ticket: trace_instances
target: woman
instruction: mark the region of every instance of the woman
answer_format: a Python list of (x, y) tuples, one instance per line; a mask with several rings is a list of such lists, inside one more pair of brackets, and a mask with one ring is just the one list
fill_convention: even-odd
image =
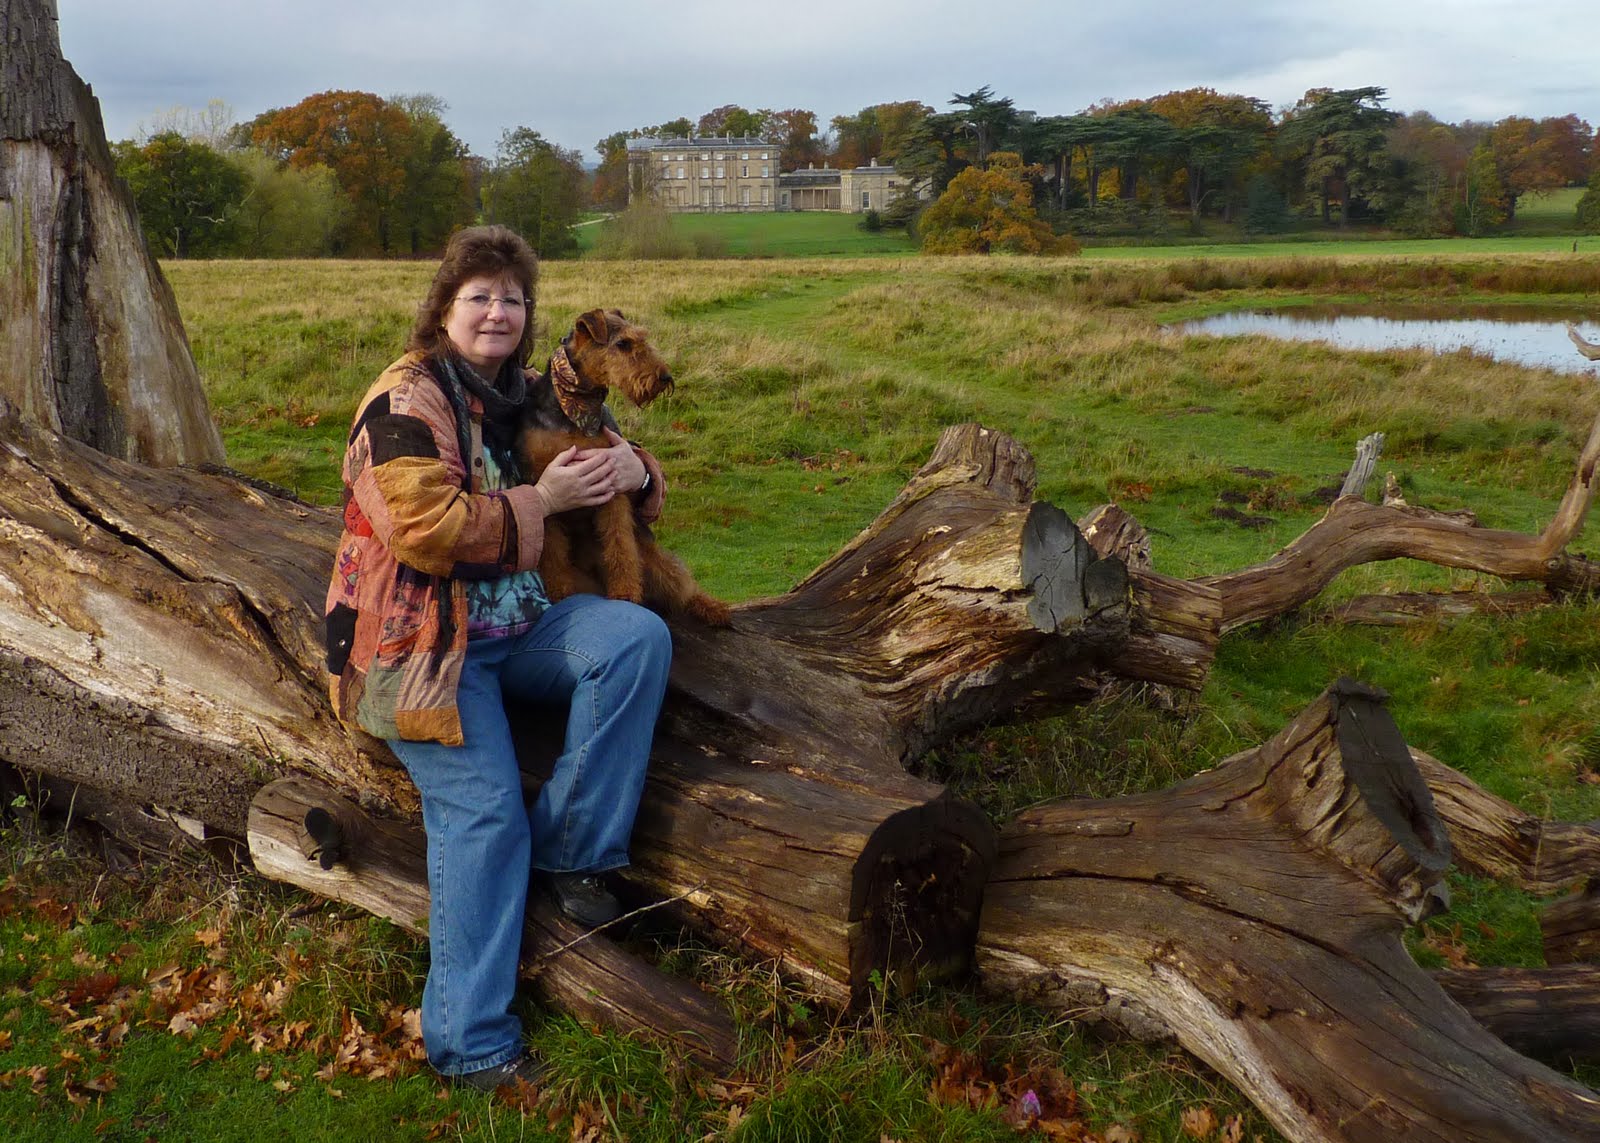
[[(502, 226), (464, 229), (451, 240), (412, 331), (407, 354), (383, 373), (358, 406), (343, 465), (344, 521), (327, 607), (328, 667), (336, 712), (392, 745), (421, 792), (428, 851), (431, 962), (422, 1004), (422, 1030), (429, 1061), (445, 1077), (485, 1090), (537, 1074), (538, 1064), (525, 1056), (512, 1004), (529, 871), (540, 877), (566, 916), (591, 927), (615, 919), (621, 909), (596, 875), (628, 863), (627, 849), (670, 658), (669, 634), (658, 616), (630, 603), (577, 594), (551, 606), (537, 572), (546, 515), (629, 495), (646, 522), (660, 513), (662, 476), (654, 460), (610, 432), (611, 448), (562, 452), (532, 485), (519, 483), (511, 443), (529, 384), (549, 383), (526, 373), (537, 263), (525, 242)], [(511, 703), (570, 703), (564, 749), (533, 807), (526, 807), (505, 710)]]

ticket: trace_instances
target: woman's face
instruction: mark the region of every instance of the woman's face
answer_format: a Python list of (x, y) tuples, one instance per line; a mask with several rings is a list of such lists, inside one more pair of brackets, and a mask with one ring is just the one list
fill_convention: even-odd
[(521, 339), (528, 316), (524, 291), (512, 277), (494, 278), (481, 276), (468, 279), (462, 284), (444, 315), (444, 332), (459, 353), (485, 377), (492, 379), (506, 360), (513, 356)]

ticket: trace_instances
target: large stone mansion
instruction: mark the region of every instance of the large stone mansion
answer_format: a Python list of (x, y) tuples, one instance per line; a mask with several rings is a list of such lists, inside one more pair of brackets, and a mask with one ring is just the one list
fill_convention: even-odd
[(893, 167), (873, 163), (851, 169), (823, 167), (778, 173), (779, 146), (761, 137), (664, 137), (643, 137), (628, 140), (630, 201), (640, 193), (650, 193), (672, 212), (699, 213), (819, 210), (854, 213), (883, 209), (910, 185)]

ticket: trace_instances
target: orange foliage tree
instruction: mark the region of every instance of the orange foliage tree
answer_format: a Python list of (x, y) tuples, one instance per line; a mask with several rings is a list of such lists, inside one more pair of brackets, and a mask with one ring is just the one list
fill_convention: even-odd
[(395, 248), (397, 213), (407, 185), (407, 165), (414, 144), (412, 124), (405, 112), (372, 93), (331, 91), (312, 95), (292, 107), (268, 111), (251, 124), (252, 142), (300, 170), (320, 165), (330, 168), (354, 207), (345, 245), (348, 250), (388, 253)]
[(933, 111), (932, 107), (915, 100), (876, 104), (865, 108), (856, 114), (835, 116), (830, 124), (835, 140), (835, 163), (842, 168), (851, 168), (867, 164), (874, 159), (891, 166), (914, 141), (917, 129)]
[(1508, 218), (1514, 218), (1518, 198), (1525, 194), (1585, 183), (1591, 168), (1594, 139), (1589, 123), (1570, 113), (1563, 117), (1549, 117), (1536, 121), (1528, 117), (1511, 116), (1497, 122), (1489, 132), (1488, 143), (1508, 204)]
[(758, 113), (761, 117), (763, 135), (779, 147), (779, 170), (791, 171), (823, 159), (824, 154), (820, 140), (816, 137), (817, 123), (815, 113), (807, 109), (792, 108), (783, 110), (763, 109)]
[(918, 224), (923, 252), (934, 254), (988, 253), (995, 251), (1028, 254), (1076, 254), (1078, 245), (1070, 236), (1058, 236), (1036, 215), (1029, 173), (1015, 152), (994, 152), (987, 167), (968, 167), (953, 178), (943, 194), (924, 212)]

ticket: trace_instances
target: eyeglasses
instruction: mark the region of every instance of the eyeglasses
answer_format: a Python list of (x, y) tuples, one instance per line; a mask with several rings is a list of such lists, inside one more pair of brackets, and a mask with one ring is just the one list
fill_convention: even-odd
[(480, 292), (467, 295), (457, 296), (454, 300), (473, 312), (487, 312), (496, 302), (500, 303), (508, 310), (525, 309), (529, 304), (528, 300), (516, 295), (500, 297)]

